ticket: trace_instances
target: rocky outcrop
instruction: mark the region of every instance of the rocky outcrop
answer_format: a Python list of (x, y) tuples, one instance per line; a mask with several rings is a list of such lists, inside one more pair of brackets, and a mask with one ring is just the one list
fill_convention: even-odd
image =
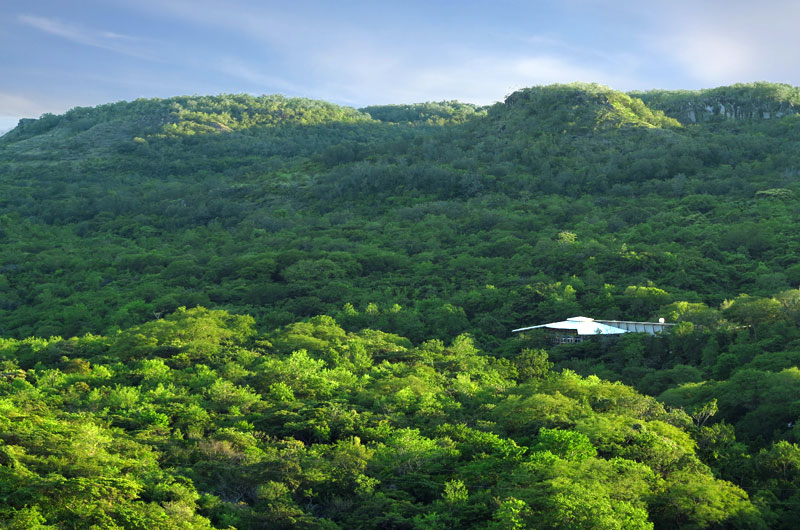
[(798, 114), (798, 108), (788, 102), (776, 102), (772, 101), (754, 102), (715, 100), (702, 101), (687, 101), (683, 111), (674, 117), (683, 123), (693, 123), (713, 121), (721, 119), (732, 120), (754, 120), (780, 118), (784, 116)]
[(685, 124), (691, 124), (727, 120), (754, 120), (775, 119), (800, 113), (800, 89), (787, 84), (763, 83), (740, 84), (699, 91), (654, 91), (629, 93), (634, 97), (638, 97), (650, 107), (659, 110)]

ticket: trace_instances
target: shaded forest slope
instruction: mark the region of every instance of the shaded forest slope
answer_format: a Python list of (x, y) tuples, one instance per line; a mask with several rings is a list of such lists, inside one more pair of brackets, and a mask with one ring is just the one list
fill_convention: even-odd
[[(231, 95), (123, 102), (25, 121), (0, 139), (0, 401), (1, 521), (13, 527), (134, 528), (381, 527), (401, 528), (496, 527), (674, 528), (691, 527), (791, 528), (797, 519), (800, 463), (800, 230), (800, 121), (797, 88), (757, 83), (702, 91), (625, 94), (591, 83), (527, 88), (488, 108), (451, 101), (351, 109), (312, 100)], [(554, 346), (543, 336), (512, 337), (509, 329), (578, 315), (629, 320), (667, 319), (678, 324), (666, 338), (634, 334), (613, 341)]]

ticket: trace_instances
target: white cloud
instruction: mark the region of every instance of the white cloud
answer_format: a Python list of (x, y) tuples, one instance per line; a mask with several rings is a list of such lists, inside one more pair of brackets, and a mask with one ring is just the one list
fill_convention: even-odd
[(582, 65), (568, 56), (550, 53), (536, 53), (512, 55), (500, 52), (465, 50), (424, 57), (410, 53), (402, 57), (395, 49), (382, 49), (377, 42), (356, 50), (347, 45), (326, 50), (315, 55), (311, 61), (322, 79), (333, 79), (320, 88), (325, 94), (336, 93), (342, 102), (359, 106), (366, 104), (412, 102), (452, 99), (479, 104), (490, 104), (500, 100), (517, 89), (534, 85), (579, 81), (603, 83), (618, 89), (629, 89), (637, 86), (637, 81), (626, 64), (610, 59), (591, 66)]
[(758, 80), (779, 81), (800, 83), (800, 49), (797, 45), (797, 22), (800, 18), (800, 4), (794, 0), (768, 0), (755, 4), (738, 0), (697, 2), (678, 0), (653, 10), (653, 15), (658, 21), (658, 30), (652, 37), (653, 46), (668, 59), (677, 64), (694, 79), (707, 85), (718, 85)]
[(220, 73), (227, 76), (231, 76), (248, 83), (261, 86), (266, 91), (280, 90), (285, 92), (297, 94), (303, 90), (293, 83), (279, 77), (264, 73), (261, 69), (246, 62), (236, 57), (221, 57), (207, 65)]
[(96, 31), (64, 23), (54, 19), (23, 14), (18, 16), (18, 20), (23, 24), (43, 32), (63, 38), (75, 43), (107, 50), (143, 59), (153, 60), (157, 59), (154, 54), (140, 45), (136, 46), (119, 44), (121, 40), (134, 43), (139, 39), (129, 36), (107, 31)]
[(1, 136), (12, 129), (18, 124), (19, 118), (11, 116), (4, 116), (0, 115), (0, 136)]
[(269, 62), (272, 72), (257, 64), (258, 58), (239, 59), (229, 56), (208, 62), (211, 68), (226, 75), (275, 90), (357, 106), (379, 103), (453, 99), (485, 104), (500, 100), (515, 89), (536, 84), (577, 81), (600, 82), (621, 89), (640, 88), (643, 84), (634, 77), (637, 65), (633, 54), (624, 54), (577, 48), (560, 35), (539, 35), (519, 42), (516, 37), (508, 37), (516, 48), (509, 53), (509, 42), (501, 42), (489, 49), (479, 48), (466, 34), (443, 47), (440, 40), (427, 38), (423, 30), (419, 39), (406, 36), (388, 20), (383, 30), (355, 19), (330, 19), (313, 10), (284, 9), (266, 4), (247, 5), (241, 1), (222, 4), (208, 0), (173, 0), (169, 2), (154, 0), (118, 0), (131, 9), (143, 10), (152, 15), (174, 19), (176, 24), (191, 24), (249, 40), (252, 47), (251, 55), (259, 55)]
[(100, 32), (100, 35), (105, 38), (123, 40), (134, 41), (138, 38), (130, 36), (109, 31)]
[[(203, 91), (238, 92), (243, 90), (311, 97), (354, 106), (447, 99), (489, 104), (517, 89), (533, 85), (582, 81), (602, 83), (619, 90), (666, 88), (694, 88), (762, 79), (800, 84), (800, 48), (794, 44), (795, 21), (800, 19), (800, 1), (765, 0), (756, 8), (743, 0), (655, 0), (649, 3), (631, 0), (565, 0), (569, 24), (523, 24), (509, 18), (507, 34), (488, 23), (475, 30), (465, 18), (462, 32), (448, 21), (424, 17), (423, 2), (409, 2), (389, 7), (338, 5), (320, 3), (295, 5), (263, 0), (103, 0), (175, 28), (174, 34), (158, 37), (158, 43), (112, 31), (126, 26), (98, 22), (95, 30), (40, 16), (20, 15), (17, 20), (27, 27), (77, 43), (138, 57), (154, 58), (147, 49), (157, 50), (164, 68), (154, 69), (122, 59), (113, 71), (81, 73), (81, 96), (87, 97), (88, 80), (109, 88), (99, 94), (165, 95)], [(508, 8), (511, 18), (518, 11), (532, 16), (539, 8)], [(415, 12), (421, 16), (419, 26), (403, 26)], [(384, 11), (386, 16), (376, 25), (375, 17)], [(479, 33), (488, 27), (497, 34)]]
[(52, 111), (52, 109), (42, 104), (25, 97), (13, 94), (0, 92), (0, 135), (14, 128), (21, 118), (38, 118), (41, 114)]
[(88, 44), (91, 40), (84, 34), (76, 28), (64, 25), (57, 21), (41, 17), (26, 15), (19, 15), (18, 19), (22, 23), (48, 33), (66, 38), (79, 43)]
[[(4, 116), (8, 118), (17, 117), (39, 117), (42, 113), (49, 112), (48, 107), (26, 97), (13, 94), (0, 92), (0, 116)], [(20, 118), (13, 118), (18, 120)]]
[(245, 35), (254, 41), (278, 45), (292, 46), (299, 45), (313, 37), (332, 30), (324, 26), (315, 26), (315, 20), (312, 13), (289, 14), (292, 10), (283, 9), (257, 2), (253, 4), (238, 1), (220, 2), (216, 0), (118, 0), (130, 9), (140, 10), (161, 18), (168, 17), (174, 19), (179, 24), (193, 24), (207, 27), (215, 31), (231, 32), (235, 35)]
[(758, 75), (760, 68), (757, 51), (749, 43), (734, 39), (729, 35), (716, 33), (706, 30), (695, 34), (685, 33), (679, 36), (669, 38), (664, 40), (664, 45), (669, 55), (679, 62), (692, 77), (707, 84), (724, 84), (740, 81), (749, 81), (753, 75)]

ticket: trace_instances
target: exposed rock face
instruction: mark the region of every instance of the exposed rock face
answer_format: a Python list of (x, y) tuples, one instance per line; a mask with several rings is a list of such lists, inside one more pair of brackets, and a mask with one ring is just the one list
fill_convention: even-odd
[(684, 123), (693, 123), (713, 121), (721, 119), (738, 120), (752, 120), (780, 118), (784, 116), (797, 114), (799, 110), (789, 102), (767, 101), (744, 102), (733, 100), (726, 101), (722, 100), (713, 100), (709, 101), (687, 101), (681, 113), (673, 117)]
[(741, 84), (705, 90), (691, 91), (651, 91), (638, 93), (634, 92), (629, 95), (639, 98), (652, 108), (659, 110), (685, 124), (690, 124), (726, 120), (752, 120), (775, 119), (800, 113), (800, 88), (784, 84), (759, 82), (757, 83)]

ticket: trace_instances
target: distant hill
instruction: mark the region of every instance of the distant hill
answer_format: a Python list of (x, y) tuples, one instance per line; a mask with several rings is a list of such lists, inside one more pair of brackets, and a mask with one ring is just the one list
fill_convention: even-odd
[(185, 137), (209, 133), (227, 133), (261, 127), (273, 127), (283, 125), (317, 125), (325, 123), (349, 123), (370, 120), (369, 116), (354, 109), (319, 101), (279, 96), (222, 95), (218, 96), (187, 96), (164, 99), (141, 99), (131, 102), (121, 102), (89, 108), (77, 107), (62, 115), (47, 114), (38, 119), (25, 119), (1, 141), (17, 153), (35, 152), (41, 150), (71, 150), (74, 156), (108, 154), (111, 146), (131, 141), (142, 142), (154, 137)]
[(736, 84), (731, 86), (704, 90), (688, 91), (684, 90), (674, 91), (655, 90), (646, 92), (632, 92), (628, 95), (641, 99), (651, 108), (660, 110), (683, 123), (693, 123), (726, 120), (751, 120), (772, 119), (795, 115), (800, 111), (800, 88), (782, 84), (759, 82), (760, 83)]
[[(22, 121), (0, 143), (0, 527), (19, 528), (397, 528), (698, 528), (795, 529), (800, 511), (800, 124), (797, 87), (760, 83), (689, 92), (622, 93), (598, 84), (527, 87), (489, 108), (448, 101), (351, 108), (282, 96), (188, 96), (115, 103)], [(554, 345), (547, 333), (519, 336), (510, 330), (580, 315), (606, 320), (669, 321), (667, 335), (628, 334), (608, 340)]]
[(504, 103), (497, 105), (491, 109), (490, 116), (499, 119), (505, 118), (522, 127), (533, 130), (584, 132), (602, 128), (632, 126), (657, 127), (672, 127), (680, 125), (673, 119), (666, 117), (663, 112), (654, 111), (638, 99), (601, 85), (582, 83), (529, 88), (517, 91), (508, 96)]
[[(795, 114), (767, 120), (680, 123), (668, 114), (712, 93), (793, 105), (795, 90), (781, 85), (738, 85), (706, 92), (625, 94), (597, 84), (577, 84), (524, 88), (488, 109), (452, 101), (366, 107), (358, 110), (314, 100), (242, 95), (192, 96), (113, 103), (24, 121), (0, 140), (0, 239), (4, 246), (0, 269), (2, 332), (16, 336), (97, 332), (134, 324), (184, 305), (218, 306), (252, 313), (267, 327), (322, 313), (344, 315), (349, 302), (363, 320), (368, 305), (376, 302), (383, 327), (413, 339), (470, 331), (488, 343), (500, 343), (516, 324), (586, 313), (599, 318), (648, 318), (659, 315), (656, 303), (640, 304), (624, 293), (630, 285), (665, 290), (667, 299), (717, 305), (743, 292), (766, 297), (798, 283), (800, 274), (791, 257), (797, 236), (792, 219), (798, 188), (800, 134)], [(502, 293), (500, 304), (480, 301)]]
[(367, 113), (373, 118), (380, 121), (392, 123), (407, 123), (431, 125), (441, 125), (462, 123), (472, 118), (485, 116), (486, 108), (455, 101), (443, 101), (412, 104), (388, 105), (371, 106), (359, 109), (363, 112)]

